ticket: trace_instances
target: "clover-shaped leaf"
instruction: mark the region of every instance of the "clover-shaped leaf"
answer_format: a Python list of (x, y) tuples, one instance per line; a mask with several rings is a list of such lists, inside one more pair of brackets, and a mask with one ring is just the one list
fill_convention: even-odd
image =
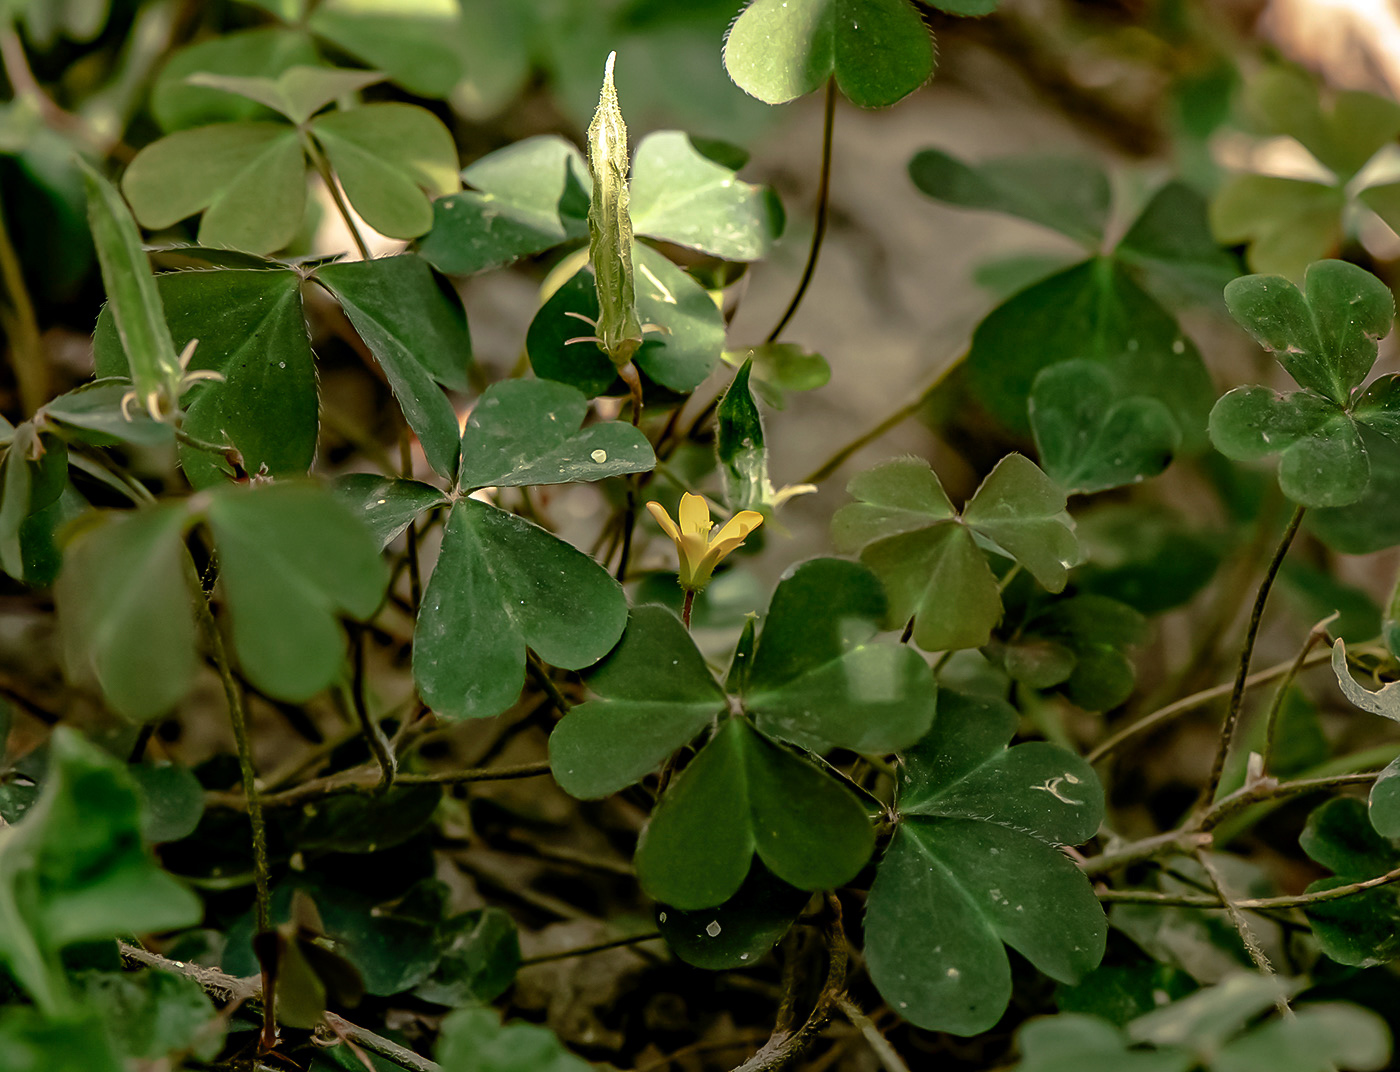
[[(219, 371), (224, 380), (197, 384), (188, 392), (184, 428), (191, 436), (220, 445), (228, 442), (240, 452), (247, 472), (279, 476), (305, 473), (314, 458), (318, 430), (316, 372), (308, 338), (298, 273), (285, 270), (219, 270), (163, 273), (155, 278), (172, 337), (180, 350), (196, 339), (190, 369)], [(126, 376), (129, 370), (109, 309), (103, 309), (94, 336), (94, 357), (99, 376)], [(181, 447), (181, 464), (196, 487), (223, 484), (228, 474), (219, 459), (207, 452)]]
[(42, 1010), (54, 1011), (72, 998), (64, 996), (59, 953), (75, 943), (197, 924), (202, 912), (200, 900), (157, 866), (140, 836), (140, 803), (136, 788), (119, 763), (67, 727), (58, 727), (50, 740), (50, 771), (37, 801), (0, 844), (0, 959)]
[(845, 787), (807, 761), (766, 738), (742, 718), (730, 718), (673, 783), (656, 808), (638, 844), (635, 864), (642, 889), (658, 900), (685, 910), (723, 904), (741, 888), (755, 854), (774, 875), (799, 889), (818, 890), (839, 886), (854, 878), (874, 850), (874, 833), (862, 803)]
[(1343, 261), (1323, 260), (1308, 266), (1302, 291), (1281, 276), (1255, 275), (1234, 280), (1225, 289), (1225, 300), (1232, 315), (1266, 350), (1271, 351), (1300, 386), (1345, 407), (1357, 386), (1364, 380), (1377, 359), (1377, 341), (1391, 331), (1395, 311), (1394, 300), (1388, 287), (1367, 270)]
[(368, 473), (355, 473), (336, 478), (332, 486), (334, 492), (370, 530), (382, 549), (398, 537), (421, 512), (446, 502), (446, 496), (437, 488), (418, 481), (384, 477)]
[(1010, 966), (1002, 943), (1009, 944), (1050, 977), (1072, 984), (1100, 963), (1108, 926), (1088, 880), (1056, 846), (1079, 844), (1095, 834), (1103, 815), (1103, 792), (1091, 768), (1079, 757), (1041, 741), (1007, 748), (1018, 722), (1017, 712), (1003, 701), (978, 699), (942, 690), (932, 733), (906, 754), (896, 802), (900, 823), (879, 868), (867, 902), (865, 953), (872, 980), (891, 1007), (916, 1026), (970, 1036), (987, 1030), (1001, 1018), (1011, 994)]
[(1119, 390), (1110, 371), (1095, 363), (1076, 359), (1048, 367), (1035, 378), (1029, 401), (1031, 425), (1045, 473), (1067, 490), (1087, 494), (1138, 482), (1164, 471), (1180, 444), (1181, 432), (1169, 409), (1155, 398), (1125, 394)]
[(999, 462), (958, 516), (932, 469), (922, 460), (910, 458), (889, 461), (853, 478), (847, 490), (860, 501), (841, 508), (832, 520), (833, 539), (842, 550), (860, 550), (861, 561), (880, 576), (890, 600), (886, 626), (896, 628), (914, 618), (913, 641), (926, 650), (947, 650), (985, 645), (1003, 610), (997, 581), (986, 561), (979, 539), (1020, 563), (1049, 591), (1060, 591), (1079, 552), (1065, 512), (1065, 495), (1026, 457), (1012, 453)]
[[(934, 700), (934, 682), (923, 659), (903, 646), (869, 643), (884, 617), (885, 601), (877, 579), (860, 565), (835, 559), (815, 559), (799, 566), (779, 582), (742, 682), (732, 684), (762, 733), (821, 753), (838, 747), (865, 752), (890, 752), (918, 740), (931, 722)], [(551, 763), (560, 786), (579, 798), (601, 797), (636, 782), (712, 723), (727, 705), (725, 692), (715, 681), (689, 636), (671, 612), (649, 605), (635, 609), (623, 641), (589, 678), (590, 688), (604, 698), (577, 706), (554, 731), (550, 743)]]
[(725, 40), (724, 63), (731, 78), (747, 93), (770, 104), (783, 103), (812, 92), (830, 77), (852, 102), (863, 107), (890, 106), (924, 84), (934, 72), (934, 51), (929, 32), (917, 11), (905, 0), (753, 0), (733, 23)]
[(489, 486), (515, 487), (597, 480), (652, 469), (656, 458), (645, 435), (632, 425), (608, 420), (581, 428), (589, 406), (582, 393), (565, 384), (547, 380), (514, 380), (494, 384), (485, 391), (472, 410), (462, 434), (462, 468), (457, 482), (464, 491)]
[[(1367, 803), (1353, 797), (1337, 797), (1326, 802), (1311, 813), (1298, 842), (1310, 858), (1335, 873), (1310, 884), (1305, 892), (1313, 893), (1374, 878), (1400, 867), (1400, 843), (1378, 832), (1367, 816)], [(1392, 883), (1336, 900), (1314, 903), (1304, 908), (1323, 953), (1340, 963), (1355, 966), (1373, 966), (1400, 957), (1400, 893)]]
[(1130, 696), (1135, 683), (1135, 669), (1125, 650), (1146, 640), (1146, 619), (1132, 607), (1105, 596), (1087, 593), (1058, 600), (1026, 622), (1008, 645), (1004, 655), (1007, 671), (1013, 678), (1037, 688), (1059, 688), (1070, 701), (1086, 710), (1101, 711), (1116, 707)]
[(272, 118), (275, 113), (265, 105), (226, 90), (190, 84), (186, 79), (196, 74), (259, 76), (274, 79), (293, 66), (314, 66), (318, 61), (316, 50), (307, 36), (289, 28), (270, 26), (224, 34), (173, 51), (162, 66), (151, 90), (151, 112), (165, 133), (221, 122)]
[(1284, 395), (1259, 386), (1238, 387), (1219, 399), (1210, 415), (1210, 435), (1218, 450), (1235, 460), (1249, 460), (1280, 452), (1279, 483), (1286, 495), (1303, 506), (1342, 507), (1360, 500), (1370, 483), (1371, 467), (1362, 429), (1369, 427), (1389, 438), (1397, 429), (1400, 399), (1392, 377), (1382, 377), (1357, 398), (1356, 391), (1376, 360), (1378, 339), (1389, 333), (1395, 308), (1388, 288), (1368, 272), (1345, 262), (1324, 260), (1308, 267), (1303, 292), (1281, 276), (1251, 276), (1233, 281), (1226, 289), (1226, 302), (1235, 318), (1282, 363), (1304, 390)]
[(185, 512), (174, 504), (118, 516), (80, 531), (66, 548), (63, 569), (55, 588), (64, 658), (69, 677), (97, 684), (115, 711), (139, 722), (167, 713), (187, 693), (197, 671), (193, 603), (182, 572)]
[(267, 254), (286, 246), (300, 230), (305, 209), (307, 152), (324, 153), (353, 206), (367, 224), (389, 237), (409, 239), (429, 231), (434, 217), (428, 195), (448, 195), (458, 189), (456, 149), (449, 132), (430, 111), (394, 101), (311, 116), (347, 88), (381, 80), (369, 72), (295, 66), (274, 79), (215, 75), (195, 76), (198, 86), (237, 93), (283, 113), (291, 122), (239, 121), (177, 131), (140, 150), (123, 176), (122, 188), (139, 222), (158, 230), (200, 213), (199, 243)]
[(699, 910), (687, 911), (664, 905), (657, 907), (658, 928), (673, 952), (687, 964), (713, 971), (756, 966), (764, 955), (786, 934), (811, 897), (810, 892), (798, 889), (774, 877), (760, 861), (755, 858), (748, 876), (738, 891), (722, 905)]
[[(725, 330), (723, 316), (708, 293), (693, 278), (654, 249), (638, 242), (633, 248), (637, 310), (641, 323), (667, 329), (664, 333), (648, 333), (633, 360), (648, 381), (677, 393), (693, 391), (714, 368), (723, 348)], [(575, 341), (586, 328), (577, 317), (596, 322), (599, 310), (593, 270), (585, 263), (544, 303), (529, 327), (526, 344), (532, 367), (539, 377), (573, 385), (590, 397), (605, 393), (627, 393), (611, 360), (590, 340)]]
[(459, 432), (455, 410), (438, 385), (462, 391), (468, 386), (466, 370), (472, 354), (467, 321), (459, 300), (441, 289), (425, 261), (412, 253), (372, 260), (321, 266), (313, 276), (335, 296), (384, 372), (411, 428), (417, 435), (429, 463), (441, 475), (450, 479), (457, 469)]
[(456, 718), (492, 717), (510, 707), (523, 685), (527, 645), (552, 665), (576, 670), (594, 663), (613, 647), (626, 625), (627, 602), (619, 584), (591, 558), (533, 523), (474, 499), (462, 498), (453, 505), (446, 521), (439, 560), (426, 588), (416, 626), (413, 659), (414, 677), (427, 704), (440, 715)]
[[(468, 274), (495, 267), (586, 237), (592, 180), (586, 160), (571, 143), (557, 136), (539, 135), (519, 142), (478, 159), (460, 174), (468, 189), (434, 202), (434, 227), (417, 244), (421, 255), (445, 273)], [(634, 233), (693, 248), (727, 260), (748, 261), (763, 258), (782, 231), (785, 216), (772, 190), (738, 180), (735, 168), (701, 151), (692, 139), (678, 131), (658, 131), (643, 138), (635, 149), (630, 185), (630, 209)]]

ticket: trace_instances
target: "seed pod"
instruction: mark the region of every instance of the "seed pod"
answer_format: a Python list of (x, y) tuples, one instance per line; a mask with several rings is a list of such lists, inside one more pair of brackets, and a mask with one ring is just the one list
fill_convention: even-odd
[(619, 368), (628, 364), (642, 342), (642, 330), (636, 307), (632, 254), (633, 234), (630, 217), (627, 178), (629, 163), (627, 132), (621, 113), (613, 78), (615, 52), (608, 56), (599, 104), (588, 130), (588, 158), (593, 181), (592, 198), (588, 216), (590, 239), (590, 258), (595, 277), (599, 311), (596, 332), (599, 346)]

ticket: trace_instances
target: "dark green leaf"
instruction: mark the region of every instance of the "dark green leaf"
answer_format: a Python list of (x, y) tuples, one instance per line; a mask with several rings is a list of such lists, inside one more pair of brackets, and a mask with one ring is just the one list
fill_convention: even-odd
[(589, 408), (587, 399), (572, 386), (548, 380), (511, 380), (491, 385), (475, 404), (462, 434), (462, 469), (458, 484), (464, 491), (489, 486), (528, 486), (598, 480), (627, 473), (647, 471), (655, 466), (655, 456), (645, 435), (635, 427), (615, 421), (603, 421), (581, 429)]
[(667, 757), (694, 738), (724, 710), (725, 698), (685, 628), (669, 611), (652, 605), (635, 608), (622, 640), (589, 678), (589, 686), (604, 699), (576, 705), (550, 735), (551, 768), (559, 785), (569, 794), (585, 799), (603, 797), (637, 781), (661, 765)]
[(318, 269), (315, 277), (333, 293), (358, 333), (375, 356), (434, 470), (450, 480), (457, 470), (459, 433), (455, 411), (437, 383), (458, 389), (465, 388), (466, 367), (472, 353), (465, 315), (458, 301), (440, 291), (426, 263), (414, 254), (327, 266)]
[(732, 79), (748, 94), (773, 105), (786, 102), (816, 90), (831, 76), (851, 102), (866, 108), (891, 105), (920, 87), (933, 74), (934, 58), (930, 35), (916, 11), (903, 0), (756, 0), (736, 18), (725, 40), (724, 63)]
[(86, 972), (78, 977), (79, 1000), (101, 1018), (109, 1038), (124, 1057), (156, 1061), (173, 1053), (190, 1052), (207, 1060), (216, 1057), (222, 1047), (224, 1028), (209, 998), (194, 979), (158, 969), (137, 973), (115, 972)]
[(0, 1052), (4, 1052), (9, 1072), (125, 1072), (126, 1064), (114, 1050), (98, 1014), (90, 1009), (64, 1016), (46, 1016), (38, 1009), (10, 1004), (0, 1014)]
[(138, 722), (168, 713), (190, 689), (196, 669), (194, 612), (184, 575), (186, 512), (177, 505), (165, 505), (127, 514), (111, 514), (81, 532), (66, 549), (63, 570), (54, 591), (68, 672), (77, 680), (95, 680), (114, 710)]
[[(1011, 993), (1010, 968), (1001, 943), (1010, 944), (1050, 977), (1073, 983), (1098, 964), (1104, 949), (1107, 925), (1087, 878), (1054, 846), (1080, 843), (1096, 831), (1103, 815), (1103, 792), (1091, 768), (1079, 757), (1043, 742), (1005, 748), (1016, 726), (1016, 713), (1005, 702), (977, 700), (943, 690), (932, 733), (908, 754), (897, 801), (901, 822), (869, 894), (865, 925), (867, 962), (875, 985), (901, 1016), (922, 1027), (964, 1034), (979, 1034), (999, 1021)], [(917, 942), (926, 952), (916, 959), (907, 955)], [(938, 936), (931, 951), (924, 935)]]
[(1164, 471), (1179, 445), (1180, 432), (1169, 410), (1154, 398), (1124, 395), (1115, 385), (1112, 375), (1100, 365), (1076, 359), (1051, 366), (1036, 376), (1029, 401), (1031, 424), (1044, 470), (1066, 490), (1091, 493), (1138, 482)]
[(992, 311), (976, 329), (965, 365), (970, 389), (1000, 423), (1016, 433), (1029, 433), (1027, 402), (1036, 376), (1046, 367), (1071, 359), (1086, 359), (1107, 368), (1118, 382), (1132, 385), (1137, 394), (1158, 399), (1168, 408), (1182, 431), (1182, 450), (1192, 454), (1205, 446), (1205, 424), (1215, 393), (1197, 350), (1169, 313), (1130, 279), (1123, 267), (1103, 257), (1076, 265), (1026, 289)]
[(964, 207), (998, 211), (1020, 217), (1056, 230), (1094, 250), (1101, 241), (1109, 210), (1110, 192), (1107, 176), (1099, 165), (1088, 158), (1035, 155), (1021, 155), (990, 160), (979, 165), (968, 165), (941, 150), (927, 149), (917, 154), (909, 163), (910, 178), (923, 193), (937, 200)]
[(462, 179), (471, 189), (435, 201), (433, 229), (418, 242), (419, 253), (442, 272), (468, 274), (509, 264), (520, 257), (538, 253), (569, 240), (587, 237), (586, 219), (591, 181), (586, 162), (574, 146), (558, 136), (542, 135), (520, 141), (480, 159), (462, 172)]
[(476, 27), (465, 28), (455, 4), (425, 4), (375, 5), (334, 0), (316, 5), (306, 24), (311, 31), (380, 71), (417, 97), (446, 98), (463, 75), (463, 59), (458, 44), (460, 38)]
[(1151, 1051), (1130, 1050), (1129, 1041), (1117, 1027), (1099, 1018), (1075, 1013), (1065, 1013), (1057, 1016), (1035, 1019), (1025, 1025), (1018, 1033), (1018, 1044), (1024, 1059), (1016, 1067), (1016, 1072), (1081, 1072), (1086, 1069), (1112, 1069), (1116, 1072), (1188, 1072), (1198, 1064), (1192, 1053), (1175, 1047)]
[(1026, 624), (1023, 635), (1045, 638), (1069, 651), (1074, 656), (1074, 666), (1061, 685), (1062, 691), (1072, 702), (1087, 710), (1104, 712), (1122, 703), (1130, 696), (1135, 683), (1135, 669), (1126, 649), (1142, 644), (1147, 638), (1146, 620), (1136, 610), (1105, 596), (1084, 594), (1057, 601)]
[[(1378, 876), (1400, 865), (1400, 845), (1378, 833), (1367, 817), (1367, 803), (1353, 797), (1336, 797), (1312, 811), (1298, 842), (1311, 859), (1335, 872), (1334, 876), (1310, 883), (1306, 892), (1316, 892)], [(1393, 885), (1383, 885), (1342, 899), (1312, 904), (1304, 909), (1323, 952), (1340, 963), (1355, 966), (1372, 966), (1400, 957), (1400, 896)]]
[(824, 386), (830, 380), (830, 366), (821, 355), (806, 351), (799, 345), (788, 343), (766, 343), (758, 346), (723, 352), (723, 361), (737, 368), (747, 362), (751, 362), (751, 387), (771, 408), (782, 410), (786, 403), (786, 392), (811, 390)]
[(335, 680), (345, 659), (346, 643), (337, 618), (341, 613), (362, 621), (373, 615), (383, 598), (389, 575), (373, 536), (365, 525), (327, 490), (308, 483), (282, 482), (256, 489), (230, 488), (210, 499), (206, 514), (215, 538), (221, 583), (231, 616), (234, 646), (247, 678), (270, 695), (295, 702), (305, 701)]
[(500, 909), (488, 907), (454, 917), (443, 924), (439, 931), (444, 943), (440, 959), (431, 976), (414, 990), (414, 995), (420, 999), (454, 1008), (493, 1001), (510, 987), (520, 966), (521, 957), (517, 929), (510, 916)]
[(1032, 462), (1021, 454), (1010, 454), (1001, 459), (978, 488), (963, 510), (963, 521), (977, 534), (992, 541), (1008, 556), (1028, 570), (1044, 588), (1052, 592), (1062, 591), (1067, 581), (1068, 569), (1077, 562), (1079, 553), (1065, 506), (1065, 494)]
[[(279, 476), (306, 472), (314, 457), (318, 427), (315, 365), (307, 334), (298, 274), (291, 271), (220, 270), (165, 273), (157, 278), (173, 338), (180, 348), (198, 339), (190, 367), (221, 372), (225, 381), (200, 384), (190, 392), (184, 427), (193, 436), (212, 443), (230, 442), (239, 450), (249, 473)], [(125, 375), (127, 370), (108, 312), (104, 310), (94, 336), (95, 359), (101, 376)], [(216, 457), (184, 446), (180, 454), (188, 477), (198, 488), (226, 482)]]
[(1166, 184), (1153, 196), (1115, 248), (1114, 255), (1119, 261), (1141, 271), (1148, 288), (1170, 304), (1175, 300), (1183, 303), (1198, 302), (1218, 305), (1223, 287), (1241, 273), (1238, 258), (1220, 248), (1211, 232), (1207, 216), (1207, 203), (1197, 192), (1183, 183), (1174, 181)]
[(133, 407), (125, 414), (122, 409), (122, 398), (131, 388), (130, 380), (118, 377), (105, 377), (85, 384), (46, 403), (36, 418), (49, 421), (64, 429), (65, 435), (99, 446), (109, 446), (123, 442), (143, 446), (162, 446), (174, 441), (173, 431), (169, 425), (153, 421), (146, 412)]
[(713, 971), (756, 966), (789, 929), (811, 896), (809, 892), (797, 889), (775, 878), (759, 861), (755, 860), (744, 883), (731, 899), (721, 906), (695, 911), (686, 911), (667, 906), (659, 906), (657, 915), (659, 928), (669, 947), (686, 964)]
[(1368, 801), (1370, 823), (1382, 837), (1392, 839), (1400, 838), (1400, 759), (1396, 759), (1385, 768), (1372, 786)]
[(749, 387), (751, 364), (745, 363), (737, 372), (716, 407), (716, 456), (724, 484), (726, 501), (732, 511), (747, 509), (760, 510), (771, 502), (773, 491), (768, 475), (767, 453), (761, 415)]
[(141, 822), (143, 836), (149, 844), (178, 841), (194, 832), (204, 811), (203, 787), (189, 768), (175, 765), (158, 766), (142, 764), (128, 767), (128, 771), (138, 788), (142, 802)]
[(1362, 425), (1359, 430), (1369, 463), (1371, 476), (1365, 493), (1352, 505), (1336, 508), (1308, 510), (1305, 526), (1331, 549), (1348, 554), (1366, 554), (1393, 546), (1400, 541), (1400, 447), (1384, 436)]
[(447, 497), (436, 488), (416, 481), (382, 477), (366, 472), (339, 477), (332, 485), (332, 490), (371, 531), (382, 549), (398, 537), (420, 513), (429, 508), (447, 503)]
[(470, 498), (456, 502), (445, 526), (440, 559), (425, 592), (415, 634), (413, 670), (424, 698), (437, 713), (450, 717), (493, 717), (515, 702), (523, 682), (526, 644), (552, 665), (578, 670), (598, 660), (616, 643), (626, 624), (626, 600), (619, 585), (590, 558), (531, 523)]
[(1171, 966), (1146, 960), (1129, 964), (1103, 965), (1091, 972), (1077, 985), (1057, 987), (1056, 1003), (1062, 1012), (1091, 1014), (1120, 1026), (1137, 1017), (1154, 1010), (1167, 1000), (1183, 997), (1197, 988), (1194, 981), (1187, 973)]
[(674, 782), (653, 813), (638, 845), (635, 866), (644, 891), (659, 901), (690, 911), (724, 903), (742, 886), (754, 852), (777, 877), (806, 891), (833, 888), (853, 879), (868, 858), (875, 840), (863, 806), (849, 791), (816, 768), (763, 738), (740, 719), (730, 719)]

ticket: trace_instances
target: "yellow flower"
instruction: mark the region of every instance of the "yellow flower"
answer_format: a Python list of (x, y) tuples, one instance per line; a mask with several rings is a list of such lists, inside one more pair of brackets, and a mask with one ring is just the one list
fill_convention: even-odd
[(660, 526), (676, 544), (679, 561), (679, 582), (682, 588), (698, 592), (707, 585), (717, 564), (726, 556), (741, 545), (749, 534), (763, 522), (763, 515), (753, 510), (739, 511), (714, 534), (708, 502), (701, 496), (685, 492), (679, 505), (679, 527), (657, 502), (647, 502), (647, 508)]

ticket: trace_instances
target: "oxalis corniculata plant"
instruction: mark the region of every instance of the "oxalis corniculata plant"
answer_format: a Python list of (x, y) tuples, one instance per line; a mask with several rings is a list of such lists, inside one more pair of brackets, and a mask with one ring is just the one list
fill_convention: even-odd
[[(1361, 93), (1330, 94), (1290, 67), (1258, 65), (1240, 98), (1240, 123), (1303, 145), (1337, 182), (1210, 172), (1120, 194), (1088, 158), (1041, 156), (966, 162), (933, 147), (909, 161), (909, 178), (930, 199), (1038, 223), (1083, 249), (1083, 259), (1001, 266), (1001, 294), (950, 371), (790, 485), (774, 488), (762, 414), (874, 354), (812, 354), (786, 332), (819, 265), (841, 105), (894, 106), (933, 75), (932, 23), (991, 13), (997, 0), (754, 0), (732, 21), (722, 63), (740, 89), (772, 105), (824, 93), (818, 196), (804, 268), (766, 338), (736, 337), (728, 321), (785, 226), (775, 193), (738, 177), (745, 153), (666, 129), (630, 142), (611, 55), (585, 145), (537, 134), (461, 164), (448, 126), (475, 35), (543, 32), (527, 12), (506, 31), (474, 0), (434, 16), (342, 3), (254, 3), (229, 30), (194, 41), (169, 4), (135, 5), (131, 48), (92, 107), (60, 105), (29, 67), (57, 38), (102, 39), (105, 4), (35, 0), (0, 14), (0, 52), (11, 87), (0, 150), (45, 197), (68, 195), (107, 297), (92, 338), (96, 378), (60, 394), (9, 206), (0, 233), (4, 328), (15, 390), (0, 479), (0, 567), (45, 621), (55, 608), (65, 686), (48, 694), (6, 670), (0, 824), (0, 1068), (8, 1072), (309, 1069), (565, 1072), (589, 1068), (845, 1068), (1312, 1072), (1390, 1067), (1400, 916), (1400, 747), (1369, 714), (1400, 721), (1400, 607), (1339, 580), (1330, 553), (1371, 554), (1400, 543), (1400, 385), (1373, 371), (1396, 312), (1384, 264), (1361, 256), (1351, 228), (1400, 222), (1395, 192), (1371, 167), (1400, 137), (1400, 105)], [(456, 281), (520, 263), (547, 271), (516, 373), (498, 380), (476, 365)], [(830, 506), (832, 555), (792, 563), (761, 593), (750, 553), (782, 557), (789, 498), (815, 493)], [(915, 414), (943, 437), (938, 463), (905, 455), (848, 472), (851, 457)], [(367, 428), (320, 396), (317, 367), (361, 379), (392, 419)], [(308, 190), (323, 194), (354, 248), (309, 246)], [(1191, 305), (1223, 354), (1208, 365), (1177, 317)], [(1228, 360), (1249, 338), (1257, 384), (1231, 382)], [(604, 995), (579, 1027), (577, 986), (592, 979)], [(1184, 126), (1182, 159), (1227, 115)], [(977, 479), (944, 485), (954, 448)], [(166, 60), (144, 105), (140, 64)], [(1261, 669), (1260, 644), (1296, 653)], [(1184, 756), (1165, 782), (1153, 757)]]

